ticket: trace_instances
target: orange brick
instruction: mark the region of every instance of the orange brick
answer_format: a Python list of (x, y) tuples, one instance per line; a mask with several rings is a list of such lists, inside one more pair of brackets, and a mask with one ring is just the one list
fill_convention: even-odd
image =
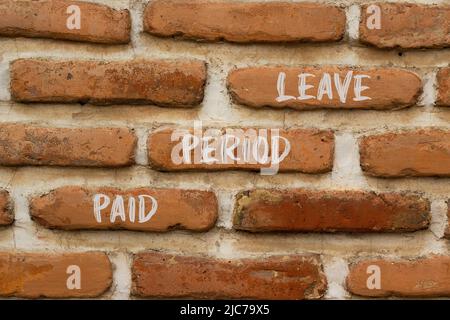
[(363, 137), (360, 142), (360, 149), (361, 167), (365, 173), (373, 176), (386, 177), (425, 176), (439, 176), (446, 177), (450, 176), (450, 132), (444, 130), (434, 129), (422, 129), (417, 131), (389, 132), (383, 134)]
[(136, 137), (128, 128), (78, 128), (74, 129), (64, 128), (48, 128), (17, 124), (1, 124), (0, 129), (0, 165), (13, 166), (38, 165), (65, 166), (106, 167), (119, 167), (134, 164), (134, 151), (136, 144)]
[(238, 299), (317, 299), (324, 295), (327, 285), (320, 261), (316, 256), (277, 256), (261, 259), (224, 260), (215, 258), (180, 256), (157, 253), (140, 253), (135, 256), (132, 268), (132, 277), (133, 281), (132, 294), (143, 297), (178, 298), (186, 297), (193, 298), (221, 299), (219, 298)]
[(20, 102), (47, 102), (109, 104), (136, 103), (154, 104), (162, 106), (197, 106), (203, 99), (203, 92), (206, 79), (206, 67), (204, 63), (196, 60), (177, 61), (173, 60), (154, 60), (150, 61), (140, 60), (125, 62), (79, 61), (61, 61), (26, 59), (18, 59), (11, 64), (11, 94), (13, 99)]
[[(130, 190), (122, 190), (115, 188), (107, 188), (89, 189), (73, 186), (69, 186), (56, 189), (47, 194), (31, 199), (30, 210), (33, 219), (46, 227), (67, 230), (90, 229), (122, 229), (144, 231), (168, 231), (176, 229), (184, 229), (196, 231), (205, 231), (213, 227), (218, 215), (217, 200), (214, 192), (195, 190), (138, 188)], [(123, 203), (123, 209), (117, 216), (112, 208), (114, 203), (119, 204)], [(141, 202), (143, 206), (141, 220), (140, 213)], [(94, 199), (95, 195), (103, 195), (96, 200)], [(135, 210), (129, 210), (131, 202)]]
[[(290, 145), (290, 152), (279, 165), (280, 172), (288, 172), (321, 173), (328, 172), (332, 169), (334, 153), (334, 136), (332, 131), (326, 130), (322, 131), (313, 129), (292, 129), (288, 130), (279, 130), (279, 136), (286, 138)], [(257, 163), (243, 162), (244, 157), (239, 155), (239, 151), (243, 145), (244, 137), (240, 138), (241, 142), (238, 147), (234, 150), (234, 155), (241, 160), (230, 160), (228, 164), (223, 161), (218, 161), (214, 163), (207, 163), (203, 158), (198, 161), (199, 163), (195, 163), (196, 158), (193, 150), (191, 153), (190, 163), (182, 162), (178, 164), (173, 161), (172, 154), (181, 144), (183, 139), (183, 135), (174, 135), (174, 141), (171, 137), (177, 129), (162, 129), (154, 132), (149, 135), (148, 144), (148, 155), (150, 166), (155, 169), (165, 171), (196, 170), (216, 171), (219, 170), (241, 170), (256, 171), (261, 169), (270, 167), (270, 164), (262, 163)], [(248, 128), (230, 128), (226, 129), (216, 129), (218, 139), (226, 134), (230, 135), (238, 136), (239, 133), (234, 134), (229, 130), (241, 130), (245, 133)], [(272, 132), (267, 131), (267, 142), (270, 149), (272, 145), (271, 138)], [(280, 155), (285, 149), (285, 143), (280, 139), (279, 150)], [(215, 148), (218, 153), (211, 155), (217, 159), (221, 159), (219, 154), (220, 146)], [(195, 134), (193, 129), (180, 129), (179, 133), (184, 130), (188, 134)], [(204, 129), (202, 133), (203, 138), (211, 137)], [(254, 146), (256, 139), (249, 137), (250, 145)], [(256, 134), (258, 129), (254, 128)], [(261, 133), (260, 137), (264, 137)]]
[[(376, 2), (374, 3), (364, 4), (361, 9), (361, 16), (359, 32), (361, 41), (382, 48), (392, 48), (397, 47), (409, 49), (412, 48), (427, 48), (446, 47), (450, 46), (450, 31), (449, 27), (450, 15), (450, 6), (434, 6), (409, 3), (384, 3)], [(380, 29), (375, 28), (369, 29), (367, 25), (367, 19), (373, 17), (373, 11), (368, 9), (375, 4), (380, 10)]]
[[(110, 287), (112, 280), (112, 268), (109, 260), (106, 254), (97, 252), (54, 254), (40, 253), (14, 253), (2, 252), (0, 255), (0, 296), (11, 296), (25, 298), (67, 298), (96, 297), (104, 293)], [(69, 277), (79, 275), (80, 282), (78, 284), (74, 277)]]
[[(52, 0), (42, 0), (38, 1), (24, 0), (0, 0), (0, 35), (12, 37), (34, 37), (81, 41), (110, 44), (124, 44), (130, 42), (131, 18), (128, 10), (116, 10), (104, 5), (80, 1)], [(79, 7), (79, 29), (76, 25), (72, 27), (74, 21), (72, 18), (75, 12), (73, 6)]]
[(213, 41), (219, 41), (223, 40), (242, 43), (251, 42), (310, 42), (337, 41), (342, 39), (344, 34), (346, 21), (344, 9), (330, 5), (311, 3), (269, 2), (238, 2), (222, 1), (154, 0), (149, 3), (145, 10), (144, 17), (144, 30), (154, 35), (166, 37), (179, 36), (186, 38)]
[(269, 189), (262, 189), (243, 192), (237, 195), (234, 213), (234, 229), (256, 232), (278, 231), (325, 232), (345, 231), (350, 232), (399, 232), (420, 230), (428, 227), (430, 220), (430, 205), (429, 201), (418, 196), (409, 194), (392, 193), (376, 194), (372, 192), (354, 191), (319, 191), (300, 189), (283, 190)]
[(259, 107), (290, 108), (299, 110), (324, 108), (337, 109), (396, 109), (415, 105), (422, 91), (422, 81), (415, 73), (403, 69), (387, 68), (373, 68), (367, 69), (342, 66), (322, 66), (286, 67), (278, 66), (276, 67), (256, 67), (237, 69), (231, 72), (228, 77), (228, 87), (235, 103), (253, 107)]
[[(350, 292), (356, 295), (371, 297), (388, 297), (392, 296), (405, 297), (446, 297), (450, 296), (450, 274), (448, 271), (450, 268), (450, 257), (446, 256), (430, 256), (432, 257), (413, 259), (376, 259), (364, 260), (353, 264), (350, 268), (350, 272), (347, 278), (347, 287)], [(375, 279), (379, 275), (380, 282), (378, 287)]]

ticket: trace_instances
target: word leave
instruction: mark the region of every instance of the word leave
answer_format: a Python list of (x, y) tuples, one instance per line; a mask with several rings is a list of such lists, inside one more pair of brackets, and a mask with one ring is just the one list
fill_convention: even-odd
[(331, 101), (333, 98), (333, 86), (341, 103), (346, 103), (352, 80), (354, 78), (354, 87), (353, 85), (354, 96), (353, 101), (358, 101), (371, 100), (371, 98), (367, 96), (363, 96), (362, 92), (370, 88), (362, 84), (363, 79), (367, 78), (370, 79), (370, 76), (361, 74), (355, 76), (352, 71), (348, 71), (342, 80), (339, 73), (332, 74), (324, 72), (316, 89), (315, 95), (311, 95), (314, 86), (308, 83), (308, 78), (315, 77), (315, 75), (308, 73), (300, 73), (298, 76), (298, 96), (287, 95), (285, 89), (286, 73), (282, 72), (279, 73), (277, 81), (277, 89), (278, 95), (276, 98), (277, 103), (292, 100), (305, 100), (316, 99), (321, 102), (325, 95)]

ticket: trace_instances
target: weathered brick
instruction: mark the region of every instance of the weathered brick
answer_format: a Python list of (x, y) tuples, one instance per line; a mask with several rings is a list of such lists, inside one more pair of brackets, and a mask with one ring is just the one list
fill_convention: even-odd
[(395, 193), (389, 193), (377, 194), (373, 192), (353, 191), (320, 191), (300, 189), (283, 190), (269, 189), (262, 189), (242, 192), (237, 195), (234, 213), (234, 229), (256, 232), (281, 231), (302, 232), (333, 232), (337, 231), (356, 232), (399, 232), (420, 230), (428, 227), (430, 219), (430, 204), (427, 200), (415, 195)]
[[(144, 231), (168, 231), (176, 229), (186, 229), (196, 231), (205, 231), (213, 227), (217, 218), (217, 201), (214, 192), (195, 190), (138, 188), (130, 190), (122, 190), (115, 188), (107, 188), (89, 189), (73, 186), (69, 186), (57, 189), (39, 197), (32, 199), (30, 206), (30, 212), (33, 219), (46, 227), (66, 230), (89, 229), (122, 229)], [(123, 204), (122, 211), (118, 210), (118, 216), (112, 208), (114, 203)], [(150, 220), (140, 218), (140, 202), (145, 205), (142, 211), (144, 218), (151, 216)], [(94, 200), (95, 195), (103, 195), (109, 198), (109, 206), (104, 197)], [(152, 203), (152, 199), (146, 196), (151, 196), (156, 200), (156, 204)], [(158, 208), (154, 213), (150, 213), (154, 208)], [(130, 211), (130, 202), (134, 209)], [(97, 213), (94, 203), (97, 202)]]
[[(381, 3), (377, 2), (363, 5), (361, 9), (361, 16), (359, 32), (361, 41), (382, 48), (392, 48), (396, 47), (407, 48), (425, 48), (446, 47), (450, 46), (450, 6), (431, 6), (409, 3)], [(367, 9), (373, 5), (379, 6), (381, 14), (380, 29), (375, 28), (369, 29), (367, 25), (367, 19), (373, 16), (373, 11)]]
[(275, 256), (262, 259), (253, 259), (227, 260), (208, 257), (194, 257), (155, 253), (140, 253), (135, 256), (132, 267), (132, 277), (133, 281), (132, 294), (143, 297), (178, 298), (183, 297), (216, 299), (220, 298), (243, 299), (316, 299), (322, 297), (326, 290), (326, 279), (323, 273), (321, 264), (317, 256)]
[[(231, 72), (228, 77), (228, 87), (233, 99), (237, 103), (253, 107), (264, 107), (268, 106), (278, 108), (286, 107), (300, 110), (307, 109), (327, 108), (338, 109), (390, 109), (406, 107), (416, 104), (422, 90), (422, 83), (420, 78), (414, 73), (406, 70), (393, 68), (369, 68), (365, 69), (342, 66), (315, 66), (293, 67), (273, 66), (275, 67), (256, 67), (237, 69)], [(301, 83), (300, 76), (304, 79), (304, 91), (299, 90)], [(346, 89), (346, 78), (348, 84)]]
[(10, 197), (8, 192), (5, 190), (0, 190), (0, 226), (3, 226), (12, 224), (14, 220), (13, 208), (12, 201)]
[[(405, 297), (439, 297), (450, 296), (450, 274), (448, 270), (450, 269), (450, 257), (446, 256), (431, 256), (414, 259), (383, 259), (363, 260), (352, 265), (347, 279), (347, 287), (350, 292), (357, 295), (371, 297), (388, 297), (392, 296)], [(373, 285), (373, 279), (369, 277), (378, 275), (372, 270), (378, 267), (381, 282), (379, 288)]]
[(434, 129), (420, 129), (420, 130), (400, 132), (390, 132), (378, 135), (366, 136), (361, 139), (360, 144), (360, 155), (361, 167), (365, 173), (373, 176), (386, 177), (425, 176), (450, 176), (450, 132), (444, 130)]
[(219, 41), (223, 40), (242, 43), (249, 42), (312, 42), (335, 41), (341, 40), (344, 34), (346, 21), (344, 9), (335, 6), (313, 3), (262, 2), (197, 1), (179, 0), (174, 1), (162, 0), (150, 1), (144, 12), (144, 30), (154, 35), (166, 37), (179, 36), (186, 38), (210, 41)]
[(128, 128), (54, 128), (40, 127), (23, 124), (1, 124), (0, 129), (0, 165), (12, 166), (35, 165), (66, 166), (107, 167), (117, 167), (130, 165), (134, 163), (134, 151), (136, 144), (136, 137)]
[[(104, 5), (80, 1), (52, 0), (29, 1), (25, 0), (0, 0), (0, 35), (12, 37), (37, 37), (111, 44), (124, 44), (130, 42), (130, 36), (131, 24), (130, 15), (128, 10), (116, 10)], [(73, 24), (72, 17), (74, 12), (71, 6), (78, 6), (80, 15), (80, 24), (79, 29), (71, 26)]]
[(450, 107), (450, 68), (444, 68), (439, 71), (437, 75), (438, 89), (437, 105)]
[(100, 61), (62, 61), (27, 59), (20, 59), (11, 63), (11, 94), (13, 99), (20, 102), (50, 102), (107, 104), (133, 103), (180, 107), (198, 105), (203, 99), (203, 95), (206, 78), (206, 66), (203, 62), (195, 60), (142, 60), (106, 62)]
[[(54, 254), (42, 253), (16, 253), (2, 252), (0, 255), (0, 296), (10, 296), (26, 298), (64, 298), (97, 297), (106, 291), (110, 287), (112, 280), (112, 270), (110, 262), (106, 254), (97, 252)], [(80, 282), (80, 286), (73, 287), (74, 284), (70, 276), (75, 274), (71, 266), (76, 266), (79, 268)]]
[[(290, 145), (290, 151), (286, 158), (279, 164), (280, 171), (287, 172), (322, 173), (332, 170), (334, 154), (334, 136), (332, 131), (326, 130), (304, 129), (279, 130), (279, 136), (288, 140)], [(150, 134), (148, 140), (148, 158), (151, 167), (158, 170), (165, 171), (194, 170), (245, 170), (254, 171), (270, 167), (270, 164), (264, 163), (240, 163), (229, 159), (230, 163), (207, 163), (203, 161), (200, 163), (195, 163), (196, 157), (193, 150), (191, 153), (191, 164), (184, 161), (179, 164), (175, 163), (172, 158), (172, 154), (181, 144), (183, 136), (175, 134), (184, 131), (188, 134), (195, 134), (194, 129), (160, 129)], [(230, 128), (228, 129), (217, 129), (217, 137), (231, 131), (229, 130), (246, 130), (249, 128)], [(243, 138), (241, 138), (241, 144), (234, 151), (234, 156), (244, 160), (244, 156), (239, 156), (239, 151), (243, 144)], [(271, 152), (272, 133), (268, 130), (267, 141)], [(285, 143), (280, 139), (279, 156), (285, 149)], [(203, 137), (213, 137), (213, 135), (206, 134), (206, 129), (201, 132)], [(221, 155), (212, 153), (212, 156), (219, 160)], [(251, 145), (254, 146), (256, 139), (250, 138)], [(229, 137), (234, 133), (227, 133)], [(174, 133), (174, 140), (170, 139)], [(258, 133), (257, 128), (254, 132)], [(239, 132), (234, 135), (238, 136)], [(216, 150), (220, 150), (219, 146)], [(271, 155), (269, 160), (273, 158)]]

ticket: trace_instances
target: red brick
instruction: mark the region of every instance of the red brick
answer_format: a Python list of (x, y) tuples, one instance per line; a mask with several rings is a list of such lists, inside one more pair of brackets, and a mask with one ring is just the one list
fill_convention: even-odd
[[(396, 109), (415, 105), (422, 91), (422, 83), (420, 78), (414, 73), (406, 70), (393, 68), (370, 68), (366, 69), (343, 66), (309, 66), (299, 67), (276, 66), (272, 67), (256, 67), (237, 69), (231, 72), (228, 77), (228, 87), (234, 102), (252, 107), (258, 107), (291, 108), (300, 110), (324, 108), (339, 109)], [(339, 76), (339, 83), (343, 88), (347, 75), (350, 80), (347, 92), (339, 94), (337, 89), (335, 75)], [(304, 76), (306, 85), (311, 86), (302, 93), (304, 99), (300, 99), (299, 77), (302, 73), (310, 76)], [(329, 80), (330, 88), (324, 87), (325, 93), (320, 97), (319, 90), (322, 79)], [(280, 82), (282, 88), (278, 88), (278, 81), (282, 79), (284, 73), (284, 83)], [(277, 98), (283, 94), (287, 96), (282, 100)], [(355, 88), (356, 83), (361, 85), (361, 90)], [(332, 98), (327, 94), (331, 90)]]
[(135, 257), (132, 267), (132, 277), (133, 281), (132, 294), (143, 297), (178, 298), (187, 297), (205, 299), (218, 299), (222, 298), (235, 299), (315, 299), (322, 297), (326, 290), (326, 279), (319, 259), (315, 256), (276, 256), (260, 259), (225, 260), (209, 257), (194, 257), (155, 253), (139, 253)]
[[(168, 231), (176, 229), (184, 229), (196, 231), (206, 231), (214, 226), (218, 212), (216, 196), (213, 192), (194, 190), (137, 188), (130, 190), (123, 190), (107, 187), (95, 189), (89, 189), (73, 186), (69, 186), (56, 189), (47, 194), (31, 199), (30, 210), (33, 219), (46, 227), (67, 230), (90, 229), (122, 229), (144, 231)], [(139, 222), (139, 195), (145, 195), (152, 196), (157, 202), (157, 210), (150, 220), (143, 222)], [(111, 223), (111, 211), (114, 200), (118, 196), (123, 197), (125, 220), (117, 216)], [(110, 202), (108, 206), (100, 210), (100, 223), (95, 215), (94, 198), (95, 194), (102, 194), (108, 196)], [(135, 200), (134, 223), (130, 218), (129, 214), (130, 196)], [(154, 208), (149, 197), (145, 201), (145, 216)], [(107, 201), (103, 198), (99, 200), (99, 204), (103, 204)]]
[[(333, 165), (334, 149), (334, 136), (332, 131), (326, 130), (323, 131), (314, 129), (290, 129), (288, 130), (279, 130), (279, 136), (286, 138), (289, 142), (291, 147), (290, 152), (285, 159), (280, 162), (280, 171), (287, 172), (322, 173), (331, 171)], [(182, 136), (178, 137), (173, 141), (171, 141), (171, 136), (176, 129), (162, 129), (154, 132), (149, 135), (148, 144), (148, 155), (150, 166), (157, 170), (165, 171), (198, 170), (214, 171), (221, 170), (243, 170), (256, 171), (262, 168), (267, 168), (271, 165), (258, 163), (238, 163), (238, 161), (233, 161), (233, 163), (185, 163), (178, 164), (174, 163), (171, 157), (172, 151), (177, 145), (181, 144)], [(246, 130), (249, 128), (229, 128), (227, 129), (217, 129), (222, 134), (231, 129), (240, 130)], [(280, 142), (279, 154), (283, 153), (285, 146), (284, 142)], [(271, 134), (269, 130), (268, 137), (269, 149), (271, 144)], [(183, 129), (187, 133), (193, 134), (193, 129)], [(191, 152), (191, 162), (193, 162), (195, 158), (194, 152)], [(206, 133), (204, 129), (203, 136)], [(235, 157), (237, 153), (235, 149)]]
[(337, 231), (356, 232), (393, 232), (414, 231), (427, 228), (430, 221), (430, 206), (429, 201), (418, 196), (409, 194), (391, 193), (377, 194), (372, 192), (354, 191), (319, 191), (299, 189), (284, 190), (268, 189), (262, 189), (242, 192), (237, 195), (234, 213), (234, 229), (256, 232), (281, 231), (302, 232), (333, 232)]
[(10, 197), (8, 192), (5, 190), (0, 190), (0, 226), (3, 226), (12, 224), (14, 220), (13, 207), (12, 201)]
[[(106, 254), (97, 252), (54, 254), (42, 253), (12, 253), (4, 252), (0, 254), (0, 296), (28, 298), (67, 298), (96, 297), (102, 294), (109, 289), (112, 281), (112, 268), (109, 260)], [(67, 283), (72, 284), (70, 276), (74, 274), (72, 270), (67, 268), (71, 266), (78, 266), (80, 273), (80, 288), (68, 288)]]
[(450, 68), (444, 68), (439, 71), (437, 75), (438, 87), (438, 92), (437, 105), (450, 107)]
[[(0, 0), (0, 35), (12, 37), (34, 37), (81, 41), (110, 44), (124, 44), (130, 42), (130, 36), (131, 24), (130, 15), (128, 10), (116, 10), (104, 5), (80, 1), (50, 0), (33, 1), (13, 0)], [(67, 24), (68, 17), (71, 17), (73, 12), (67, 13), (68, 7), (75, 4), (80, 10), (80, 29), (68, 29)]]
[[(356, 295), (371, 297), (388, 297), (392, 296), (405, 297), (446, 297), (450, 296), (450, 274), (448, 270), (450, 269), (450, 257), (446, 256), (431, 256), (417, 259), (378, 259), (364, 260), (353, 264), (350, 268), (350, 272), (347, 278), (347, 287), (350, 292)], [(372, 284), (371, 278), (368, 282), (368, 277), (372, 276), (374, 272), (367, 267), (374, 266), (379, 267), (381, 283), (379, 288), (368, 289), (367, 283)]]
[(219, 41), (223, 40), (242, 43), (251, 42), (310, 42), (337, 41), (342, 39), (344, 34), (346, 21), (344, 9), (330, 5), (311, 3), (270, 2), (240, 2), (220, 1), (156, 0), (150, 2), (146, 8), (144, 15), (144, 30), (154, 35), (166, 37), (179, 36), (186, 38), (210, 41)]
[(383, 134), (363, 137), (360, 142), (360, 149), (361, 167), (365, 173), (373, 176), (386, 177), (425, 176), (439, 176), (446, 177), (450, 176), (450, 132), (444, 130), (434, 129), (421, 129), (421, 130), (398, 132), (389, 132)]
[[(399, 47), (408, 49), (411, 48), (427, 48), (446, 47), (450, 46), (450, 6), (431, 6), (409, 3), (370, 3), (362, 6), (359, 32), (361, 41), (381, 48), (390, 48)], [(367, 12), (368, 7), (373, 4), (377, 5), (381, 10), (381, 29), (369, 29), (367, 26), (367, 19), (373, 14)]]
[(18, 59), (11, 64), (11, 94), (13, 99), (20, 102), (47, 102), (109, 104), (135, 103), (177, 107), (198, 105), (203, 99), (203, 94), (206, 77), (206, 67), (204, 63), (196, 60), (178, 60), (135, 60), (126, 62), (80, 61), (61, 61), (26, 59)]
[(134, 163), (134, 151), (136, 144), (136, 137), (128, 128), (47, 128), (21, 124), (1, 124), (0, 129), (0, 164), (8, 166), (42, 165), (59, 166), (113, 167), (127, 166)]

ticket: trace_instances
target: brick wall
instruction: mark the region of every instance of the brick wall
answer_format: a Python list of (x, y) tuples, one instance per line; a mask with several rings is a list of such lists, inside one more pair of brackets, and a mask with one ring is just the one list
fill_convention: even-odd
[[(297, 1), (160, 1), (26, 1), (0, 0), (0, 235), (0, 297), (99, 297), (106, 300), (157, 297), (300, 299), (349, 299), (363, 297), (450, 297), (449, 203), (450, 193), (450, 63), (450, 8), (447, 0), (378, 1), (375, 8), (363, 0)], [(171, 133), (179, 128), (191, 133), (200, 120), (204, 129), (279, 129), (292, 148), (275, 175), (260, 175), (261, 164), (175, 164), (171, 158)], [(381, 29), (366, 27), (379, 7)], [(67, 20), (78, 8), (81, 13), (80, 29), (74, 20)]]

